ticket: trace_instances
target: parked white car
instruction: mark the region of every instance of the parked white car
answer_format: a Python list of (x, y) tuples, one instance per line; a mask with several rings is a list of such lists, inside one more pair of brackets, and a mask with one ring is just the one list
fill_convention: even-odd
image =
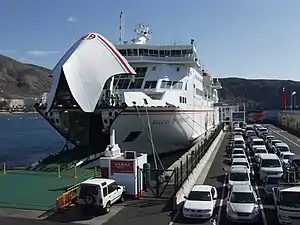
[(124, 201), (124, 196), (125, 188), (124, 186), (120, 186), (116, 184), (115, 180), (111, 179), (97, 178), (93, 178), (85, 181), (79, 184), (79, 187), (77, 193), (77, 205), (82, 209), (98, 208), (105, 213), (109, 213), (112, 205), (118, 201)]
[(257, 196), (251, 185), (234, 185), (230, 191), (229, 189), (227, 200), (226, 214), (228, 219), (231, 221), (236, 222), (256, 222), (259, 220), (260, 216), (260, 210), (259, 203), (260, 199)]
[(249, 185), (251, 184), (251, 180), (249, 170), (246, 166), (242, 166), (236, 165), (238, 166), (231, 166), (229, 174), (228, 183), (229, 188), (230, 188), (235, 185)]
[(195, 185), (192, 189), (187, 197), (185, 195), (185, 201), (183, 207), (183, 216), (187, 218), (204, 219), (208, 219), (212, 217), (216, 205), (217, 195), (217, 191), (215, 187), (208, 185)]

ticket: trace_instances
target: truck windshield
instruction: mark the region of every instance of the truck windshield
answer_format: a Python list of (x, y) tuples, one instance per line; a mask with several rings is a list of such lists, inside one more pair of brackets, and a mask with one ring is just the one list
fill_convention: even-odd
[(290, 207), (300, 207), (300, 200), (299, 202), (300, 196), (300, 192), (281, 192), (280, 197), (280, 205)]
[(244, 192), (246, 193), (240, 192), (233, 192), (231, 196), (230, 202), (233, 203), (255, 203), (255, 198), (253, 194), (254, 193), (248, 193)]
[(230, 173), (230, 180), (233, 181), (248, 181), (249, 179), (248, 174), (246, 173)]
[(261, 167), (281, 167), (280, 161), (276, 159), (263, 159), (262, 162)]

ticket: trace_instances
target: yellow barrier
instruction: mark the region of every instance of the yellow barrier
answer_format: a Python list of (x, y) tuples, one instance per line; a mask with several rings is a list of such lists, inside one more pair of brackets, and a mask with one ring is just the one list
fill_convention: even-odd
[(6, 174), (6, 163), (3, 163), (3, 174)]
[(76, 180), (77, 176), (77, 173), (76, 164), (74, 167), (74, 177)]
[(59, 179), (61, 176), (61, 169), (59, 164), (58, 166), (58, 170), (57, 168), (58, 174)]

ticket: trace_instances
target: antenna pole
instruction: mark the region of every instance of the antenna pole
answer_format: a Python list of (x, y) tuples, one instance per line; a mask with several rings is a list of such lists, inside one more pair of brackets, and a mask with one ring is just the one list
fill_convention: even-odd
[(120, 15), (120, 20), (119, 29), (120, 33), (119, 40), (119, 44), (122, 44), (123, 40), (123, 36), (124, 24), (123, 12), (121, 12)]

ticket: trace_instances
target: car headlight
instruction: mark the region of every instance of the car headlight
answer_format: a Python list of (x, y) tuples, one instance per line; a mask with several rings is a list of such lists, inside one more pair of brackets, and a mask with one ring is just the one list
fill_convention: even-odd
[(256, 214), (255, 215), (259, 214), (260, 210), (260, 207), (257, 205), (255, 205), (253, 209), (252, 214)]
[(228, 204), (226, 209), (228, 214), (235, 214), (235, 212), (231, 206), (232, 205)]
[(282, 220), (286, 221), (290, 221), (290, 218), (288, 216), (280, 215), (279, 213), (279, 218)]

